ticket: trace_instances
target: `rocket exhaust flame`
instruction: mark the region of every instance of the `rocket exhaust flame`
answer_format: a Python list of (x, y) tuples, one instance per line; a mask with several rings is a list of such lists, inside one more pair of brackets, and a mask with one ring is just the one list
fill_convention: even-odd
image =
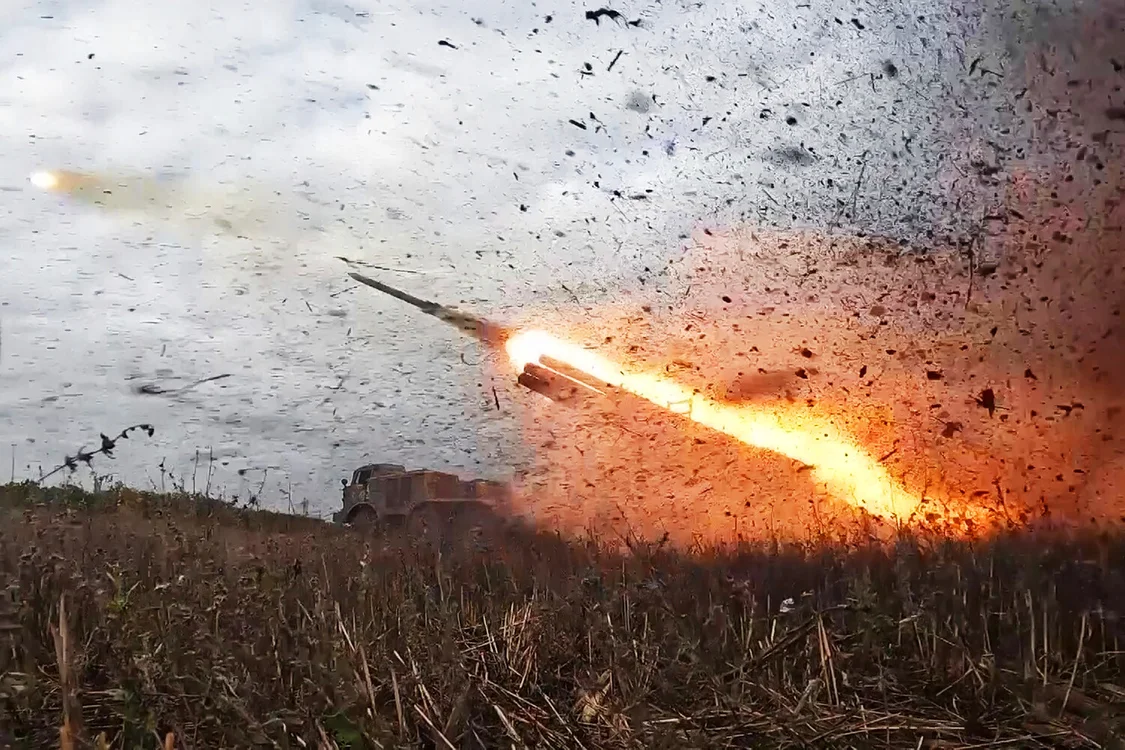
[(535, 375), (536, 367), (547, 367), (593, 391), (611, 395), (616, 390), (630, 394), (751, 446), (780, 454), (809, 466), (816, 477), (837, 497), (882, 518), (902, 522), (912, 519), (923, 500), (903, 488), (880, 463), (828, 421), (785, 409), (754, 408), (721, 403), (659, 375), (627, 372), (617, 364), (591, 351), (558, 339), (545, 332), (532, 330), (517, 333), (506, 341), (506, 352), (518, 372), (530, 373), (538, 386), (544, 379)]

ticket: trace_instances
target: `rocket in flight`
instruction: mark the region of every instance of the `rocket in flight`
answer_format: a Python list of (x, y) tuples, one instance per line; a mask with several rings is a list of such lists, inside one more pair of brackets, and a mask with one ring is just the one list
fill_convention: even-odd
[[(592, 381), (589, 376), (561, 362), (557, 362), (543, 356), (539, 361), (526, 363), (516, 380), (520, 385), (558, 402), (575, 402), (584, 397), (613, 397), (619, 394), (612, 387)], [(493, 351), (502, 352), (505, 344), (517, 331), (501, 324), (448, 307), (432, 301), (421, 299), (394, 287), (356, 272), (352, 272), (348, 275), (356, 281), (408, 304), (452, 326), (465, 335), (480, 341)]]
[(515, 331), (481, 317), (462, 312), (435, 302), (421, 299), (377, 280), (352, 271), (349, 276), (358, 282), (413, 306), (426, 313), (454, 327), (462, 333), (483, 343), (492, 348), (501, 349), (506, 341)]

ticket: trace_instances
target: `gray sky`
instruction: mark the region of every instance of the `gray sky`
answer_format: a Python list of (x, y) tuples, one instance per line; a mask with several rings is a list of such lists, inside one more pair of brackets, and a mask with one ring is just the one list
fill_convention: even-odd
[[(552, 310), (667, 292), (660, 272), (698, 228), (731, 224), (839, 226), (911, 240), (956, 229), (986, 210), (995, 196), (959, 176), (1009, 118), (997, 81), (1012, 65), (1010, 47), (1030, 22), (993, 23), (975, 3), (673, 2), (614, 5), (623, 18), (586, 19), (595, 3), (461, 2), (110, 0), (84, 2), (11, 0), (0, 9), (0, 324), (0, 456), (14, 452), (16, 478), (55, 466), (66, 453), (135, 422), (153, 423), (157, 436), (121, 445), (117, 461), (95, 463), (132, 484), (160, 483), (160, 462), (191, 482), (197, 450), (216, 456), (211, 488), (231, 495), (264, 482), (263, 503), (283, 507), (288, 486), (318, 514), (335, 509), (339, 478), (368, 458), (503, 476), (523, 455), (470, 341), (349, 282), (338, 254), (415, 273), (379, 273), (380, 278), (423, 296), (495, 316), (549, 318)], [(31, 189), (27, 175), (43, 168), (67, 168), (101, 174), (123, 210), (107, 211)], [(174, 397), (135, 394), (141, 383), (173, 388), (222, 373), (231, 375)], [(206, 483), (206, 459), (195, 482)]]

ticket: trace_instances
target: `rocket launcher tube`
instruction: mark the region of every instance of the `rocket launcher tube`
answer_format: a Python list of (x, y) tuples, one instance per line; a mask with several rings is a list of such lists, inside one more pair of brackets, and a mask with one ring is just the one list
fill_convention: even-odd
[(538, 364), (570, 379), (579, 382), (591, 389), (604, 393), (614, 388), (610, 385), (599, 381), (595, 378), (572, 365), (547, 355), (541, 355)]
[(585, 400), (591, 397), (606, 397), (605, 393), (580, 380), (554, 370), (535, 363), (528, 363), (525, 367), (518, 380), (519, 384), (544, 395), (553, 401), (571, 403), (577, 400)]

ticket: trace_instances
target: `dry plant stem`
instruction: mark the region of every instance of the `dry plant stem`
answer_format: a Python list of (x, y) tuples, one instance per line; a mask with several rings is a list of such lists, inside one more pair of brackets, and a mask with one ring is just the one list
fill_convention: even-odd
[(112, 488), (97, 494), (27, 483), (0, 488), (0, 577), (2, 639), (16, 638), (18, 650), (0, 646), (0, 715), (15, 747), (85, 747), (91, 734), (100, 748), (586, 748), (868, 748), (1115, 747), (1125, 735), (1125, 628), (1119, 610), (1125, 600), (1125, 538), (1071, 534), (1010, 535), (990, 541), (957, 542), (914, 534), (887, 546), (798, 547), (779, 544), (698, 549), (690, 556), (631, 536), (628, 553), (519, 528), (437, 549), (403, 535), (366, 536), (307, 518), (234, 508), (212, 500)]
[(1087, 615), (1084, 613), (1081, 618), (1079, 638), (1074, 660), (1066, 690), (1059, 712), (1060, 718), (1067, 708), (1073, 688), (1078, 669), (1078, 665), (1082, 655), (1082, 649), (1085, 641), (1087, 622)]
[(133, 431), (144, 431), (150, 438), (154, 433), (155, 429), (151, 425), (143, 423), (124, 428), (115, 438), (110, 438), (104, 434), (100, 435), (101, 445), (97, 450), (87, 451), (84, 447), (79, 449), (74, 456), (66, 456), (61, 464), (49, 472), (40, 476), (36, 483), (40, 484), (45, 480), (64, 470), (71, 472), (75, 471), (79, 463), (84, 463), (88, 466), (91, 465), (92, 459), (99, 454), (111, 456), (118, 442), (128, 438)]
[(62, 725), (59, 731), (60, 747), (65, 750), (87, 747), (88, 743), (82, 720), (81, 706), (77, 696), (77, 688), (71, 662), (72, 658), (70, 634), (67, 622), (66, 595), (61, 593), (58, 602), (58, 626), (51, 626), (51, 631), (59, 677), (59, 687), (62, 698)]

